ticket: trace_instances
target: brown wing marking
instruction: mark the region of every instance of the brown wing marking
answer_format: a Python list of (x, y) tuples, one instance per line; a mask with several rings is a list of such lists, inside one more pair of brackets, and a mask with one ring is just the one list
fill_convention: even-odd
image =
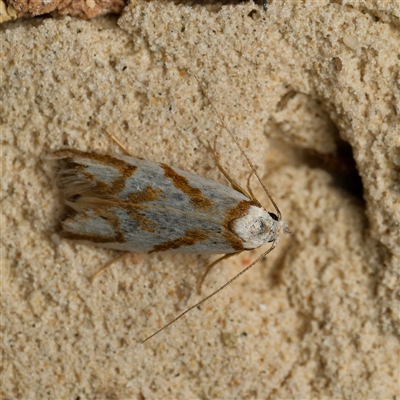
[(205, 209), (212, 207), (213, 202), (204, 195), (201, 190), (190, 185), (188, 179), (180, 175), (174, 170), (166, 164), (161, 163), (160, 166), (164, 169), (164, 173), (165, 177), (171, 180), (176, 188), (180, 190), (188, 196), (190, 201), (196, 208)]
[(128, 196), (129, 200), (133, 203), (137, 203), (148, 202), (158, 200), (161, 196), (162, 198), (162, 189), (151, 187), (153, 186), (148, 186), (143, 189), (143, 190), (139, 192), (131, 193)]
[(231, 226), (231, 222), (238, 218), (242, 217), (247, 214), (250, 206), (255, 205), (251, 201), (243, 200), (233, 207), (227, 212), (222, 224), (224, 228), (223, 235), (226, 240), (231, 246), (235, 250), (239, 252), (244, 250), (243, 245), (243, 240), (232, 232)]
[(173, 240), (167, 241), (158, 245), (155, 245), (149, 253), (157, 252), (166, 251), (179, 248), (183, 246), (192, 246), (199, 242), (206, 240), (210, 236), (203, 231), (196, 229), (192, 230), (187, 230), (184, 236)]
[[(74, 149), (67, 150), (59, 150), (54, 153), (57, 158), (65, 158), (67, 162), (66, 171), (70, 168), (74, 169), (76, 174), (81, 173), (87, 180), (93, 184), (93, 188), (101, 194), (108, 195), (113, 195), (117, 194), (125, 188), (126, 180), (132, 176), (136, 171), (138, 167), (130, 164), (127, 162), (108, 155), (104, 155), (91, 152), (85, 152)], [(84, 160), (80, 160), (81, 158), (85, 158), (114, 169), (118, 170), (120, 174), (113, 182), (111, 186), (108, 184), (94, 179), (94, 175), (86, 171), (86, 167), (84, 164)]]
[(92, 233), (89, 234), (77, 233), (69, 231), (66, 226), (70, 218), (66, 218), (62, 223), (62, 230), (59, 235), (69, 239), (91, 241), (97, 243), (108, 243), (113, 242), (124, 243), (125, 241), (123, 232), (121, 230), (120, 222), (117, 216), (113, 212), (108, 210), (108, 208), (102, 208), (101, 212), (97, 212), (98, 215), (107, 220), (112, 227), (114, 235), (108, 236)]

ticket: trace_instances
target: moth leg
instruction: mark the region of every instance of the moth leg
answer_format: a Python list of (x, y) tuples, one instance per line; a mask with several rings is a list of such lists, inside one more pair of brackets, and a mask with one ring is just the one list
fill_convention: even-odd
[(253, 174), (253, 172), (252, 170), (248, 177), (247, 184), (247, 189), (250, 195), (252, 200), (258, 207), (262, 208), (262, 206), (254, 195), (251, 188), (250, 184), (250, 180)]
[(217, 139), (215, 136), (214, 143), (214, 148), (212, 149), (210, 144), (209, 143), (209, 148), (210, 148), (214, 156), (215, 161), (217, 166), (222, 173), (230, 183), (232, 187), (232, 188), (241, 193), (245, 196), (251, 199), (257, 206), (262, 207), (261, 205), (252, 192), (249, 182), (250, 182), (250, 177), (252, 176), (253, 172), (249, 175), (247, 186), (248, 192), (247, 192), (232, 178), (230, 176), (224, 168), (221, 163), (219, 158), (220, 158), (219, 154), (216, 149), (216, 145)]
[(201, 288), (203, 284), (206, 277), (213, 267), (217, 265), (218, 263), (235, 255), (240, 254), (238, 253), (233, 253), (231, 254), (226, 254), (218, 259), (207, 266), (206, 270), (203, 274), (200, 280), (198, 281), (197, 286), (197, 291), (200, 296), (201, 293)]
[(92, 282), (97, 278), (104, 273), (106, 269), (108, 269), (111, 265), (120, 260), (124, 258), (129, 254), (130, 254), (129, 252), (125, 252), (121, 254), (107, 262), (103, 267), (92, 276), (91, 281)]
[(113, 141), (124, 151), (127, 155), (132, 156), (128, 150), (120, 141), (116, 136), (106, 129), (107, 134), (108, 134)]
[(229, 175), (222, 165), (220, 161), (220, 156), (216, 148), (217, 146), (217, 137), (215, 137), (214, 141), (214, 145), (213, 149), (209, 143), (209, 147), (213, 154), (217, 167), (229, 182), (232, 187), (232, 188), (246, 196), (246, 197), (251, 198), (249, 194)]

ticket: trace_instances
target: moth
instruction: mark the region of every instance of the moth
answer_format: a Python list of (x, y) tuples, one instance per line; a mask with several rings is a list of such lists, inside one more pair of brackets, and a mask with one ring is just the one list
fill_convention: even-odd
[(273, 204), (276, 213), (265, 210), (252, 193), (249, 183), (246, 191), (231, 178), (221, 165), (215, 145), (213, 151), (217, 165), (229, 182), (228, 186), (167, 165), (129, 156), (101, 154), (73, 149), (58, 150), (54, 154), (60, 161), (59, 180), (65, 211), (61, 224), (61, 235), (65, 238), (90, 242), (115, 250), (144, 253), (166, 252), (177, 253), (225, 254), (207, 267), (201, 282), (215, 264), (225, 258), (245, 251), (255, 249), (266, 243), (272, 243), (271, 247), (261, 256), (228, 282), (198, 303), (189, 308), (168, 324), (144, 340), (144, 342), (223, 289), (273, 249), (282, 235), (291, 231), (282, 219), (281, 213), (237, 139), (223, 124), (231, 135)]
[(274, 213), (264, 210), (256, 199), (239, 187), (232, 188), (219, 183), (167, 165), (124, 155), (109, 155), (68, 149), (56, 151), (54, 156), (65, 161), (59, 173), (59, 180), (67, 213), (61, 223), (62, 227), (61, 235), (69, 239), (89, 241), (114, 250), (145, 253), (164, 252), (177, 253), (226, 254), (236, 253), (257, 248), (265, 243), (274, 242), (287, 228), (286, 224)]

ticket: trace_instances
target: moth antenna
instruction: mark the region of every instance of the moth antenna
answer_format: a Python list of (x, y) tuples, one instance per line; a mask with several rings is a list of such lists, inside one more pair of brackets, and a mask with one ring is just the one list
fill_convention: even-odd
[(270, 248), (266, 251), (249, 265), (220, 287), (197, 303), (187, 309), (171, 321), (155, 332), (142, 341), (142, 344), (146, 342), (174, 323), (182, 317), (193, 309), (199, 306), (217, 294), (228, 286), (246, 272), (250, 269), (260, 260), (273, 250), (277, 246), (277, 241), (274, 241)]
[(277, 213), (278, 219), (281, 221), (282, 215), (276, 203), (273, 199), (268, 190), (262, 181), (256, 169), (252, 163), (241, 145), (234, 134), (230, 130), (226, 124), (223, 118), (216, 108), (212, 102), (210, 98), (203, 88), (203, 87), (196, 75), (192, 74), (198, 83), (204, 95), (208, 100), (213, 110), (219, 119), (223, 128), (227, 131), (246, 160), (248, 164), (254, 173), (257, 179), (271, 202)]

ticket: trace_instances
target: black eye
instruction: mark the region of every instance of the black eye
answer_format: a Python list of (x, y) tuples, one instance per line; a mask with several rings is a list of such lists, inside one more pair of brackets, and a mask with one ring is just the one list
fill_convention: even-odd
[(271, 217), (273, 219), (276, 221), (278, 221), (278, 218), (276, 214), (269, 212), (268, 213)]

